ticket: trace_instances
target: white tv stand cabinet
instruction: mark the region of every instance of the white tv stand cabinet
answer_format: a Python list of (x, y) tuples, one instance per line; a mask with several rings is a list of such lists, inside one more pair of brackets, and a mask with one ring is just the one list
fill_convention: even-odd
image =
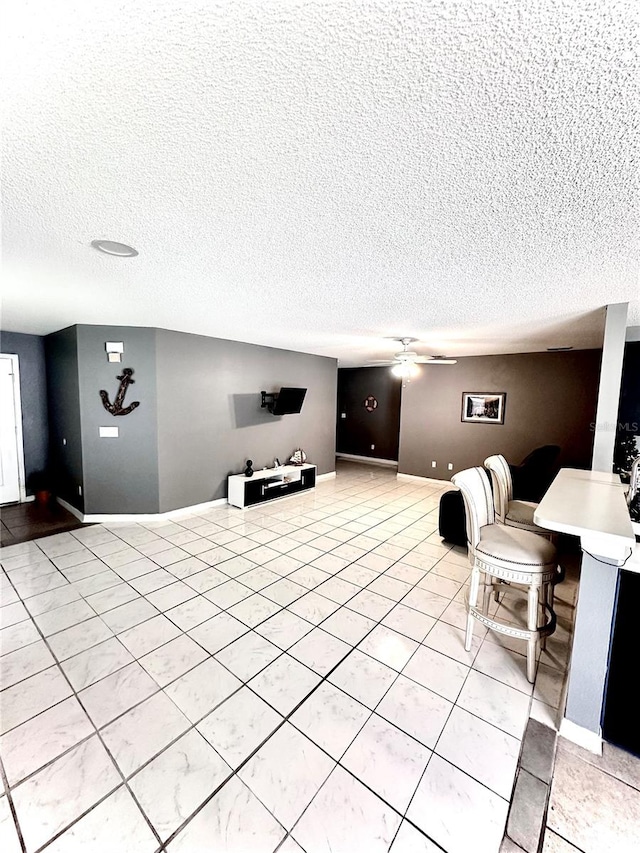
[(255, 471), (253, 476), (248, 478), (243, 474), (232, 475), (228, 477), (228, 503), (239, 508), (243, 508), (265, 502), (276, 498), (315, 488), (317, 466), (306, 463), (300, 466), (288, 465)]

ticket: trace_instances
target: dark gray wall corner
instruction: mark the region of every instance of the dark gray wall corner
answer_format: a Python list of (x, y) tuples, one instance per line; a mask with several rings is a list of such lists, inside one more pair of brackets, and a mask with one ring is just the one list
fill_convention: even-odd
[(54, 493), (82, 512), (84, 511), (84, 499), (80, 491), (84, 485), (80, 399), (78, 368), (77, 327), (73, 326), (46, 336), (45, 342), (48, 408), (49, 418), (49, 447)]
[[(157, 411), (155, 330), (148, 328), (81, 325), (77, 327), (78, 345), (79, 383), (84, 471), (85, 513), (90, 514), (150, 514), (159, 512), (157, 437), (158, 430)], [(128, 415), (114, 416), (104, 408), (98, 391), (105, 389), (113, 403), (120, 384), (117, 378), (125, 367), (132, 367), (134, 383), (127, 390), (124, 407), (138, 400), (141, 405)], [(121, 363), (108, 363), (105, 349), (106, 341), (121, 341), (125, 345)], [(100, 426), (118, 427), (118, 438), (103, 438), (98, 435)]]
[[(420, 374), (403, 388), (400, 434), (399, 472), (448, 480), (454, 472), (483, 463), (487, 456), (497, 453), (504, 455), (510, 463), (519, 463), (533, 448), (546, 444), (557, 444), (563, 449), (558, 464), (567, 467), (590, 467), (601, 358), (601, 349), (557, 353), (531, 353), (461, 358), (456, 365), (437, 367), (422, 366)], [(505, 425), (461, 423), (462, 392), (506, 392)], [(448, 462), (454, 463), (453, 471), (446, 470)], [(432, 461), (438, 462), (435, 469), (430, 466)]]
[(29, 486), (29, 476), (36, 472), (43, 471), (48, 467), (49, 447), (45, 347), (45, 339), (41, 336), (7, 332), (0, 332), (0, 352), (7, 354), (14, 354), (18, 356), (19, 365), (25, 471), (27, 483), (27, 494), (33, 494)]
[[(241, 472), (248, 457), (257, 469), (272, 464), (275, 456), (283, 461), (298, 447), (302, 447), (321, 474), (335, 470), (335, 430), (337, 362), (333, 359), (255, 345), (157, 329), (158, 425), (158, 455), (160, 512), (226, 497), (226, 479), (229, 474)], [(306, 387), (308, 391), (301, 414), (276, 417), (260, 407), (260, 391), (275, 392), (282, 386)]]

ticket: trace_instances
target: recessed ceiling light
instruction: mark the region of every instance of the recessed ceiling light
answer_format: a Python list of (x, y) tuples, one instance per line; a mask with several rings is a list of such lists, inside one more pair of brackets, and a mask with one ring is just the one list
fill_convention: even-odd
[(553, 347), (548, 347), (547, 350), (549, 352), (560, 352), (569, 351), (573, 349), (573, 346), (557, 346)]
[(138, 251), (132, 247), (119, 242), (107, 240), (92, 240), (91, 246), (101, 252), (118, 257), (134, 257), (138, 255)]

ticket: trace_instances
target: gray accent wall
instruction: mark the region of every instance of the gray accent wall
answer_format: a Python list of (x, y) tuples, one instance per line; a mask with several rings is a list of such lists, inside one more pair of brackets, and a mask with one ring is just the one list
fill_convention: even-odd
[[(457, 471), (483, 463), (487, 456), (498, 453), (504, 455), (508, 462), (517, 464), (536, 447), (554, 443), (562, 448), (559, 464), (565, 467), (591, 467), (601, 354), (600, 349), (558, 353), (532, 353), (460, 358), (455, 366), (421, 366), (421, 373), (403, 388), (400, 431), (399, 472), (447, 480)], [(462, 392), (507, 392), (504, 425), (461, 422)], [(453, 463), (453, 471), (446, 469), (449, 462)], [(431, 468), (431, 461), (437, 461), (437, 468)]]
[[(86, 514), (134, 514), (159, 512), (158, 482), (156, 360), (156, 330), (148, 328), (82, 325), (77, 327), (78, 372), (84, 470), (84, 510)], [(139, 400), (140, 406), (126, 416), (113, 416), (104, 407), (98, 392), (104, 388), (113, 404), (120, 384), (117, 378), (125, 367), (132, 367), (134, 383), (127, 390), (124, 406)], [(121, 363), (108, 363), (105, 348), (106, 341), (124, 342), (124, 352)], [(103, 438), (98, 435), (100, 426), (118, 427), (118, 438)]]
[[(275, 456), (284, 462), (296, 448), (302, 447), (320, 474), (334, 471), (337, 380), (337, 362), (333, 359), (266, 347), (158, 329), (156, 335), (158, 391), (158, 459), (160, 512), (226, 497), (226, 479), (229, 474), (241, 472), (248, 458), (252, 459), (255, 467), (272, 466)], [(281, 386), (304, 387), (308, 389), (301, 414), (276, 417), (260, 407), (260, 391), (277, 392)]]
[(46, 336), (45, 341), (49, 427), (50, 464), (53, 480), (52, 486), (55, 495), (65, 500), (80, 511), (84, 512), (83, 486), (83, 469), (82, 440), (78, 370), (77, 327), (73, 326)]
[(31, 474), (47, 470), (49, 450), (45, 348), (45, 339), (41, 336), (7, 332), (1, 332), (0, 337), (0, 352), (7, 354), (14, 354), (18, 356), (19, 365), (25, 471), (28, 495), (33, 493), (29, 486), (29, 478)]

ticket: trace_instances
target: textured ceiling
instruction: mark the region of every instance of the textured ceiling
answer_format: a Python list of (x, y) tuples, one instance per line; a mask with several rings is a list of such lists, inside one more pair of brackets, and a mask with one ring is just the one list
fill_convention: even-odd
[[(348, 366), (383, 357), (399, 348), (389, 337), (414, 335), (418, 352), (457, 355), (539, 350), (551, 345), (598, 346), (602, 338), (602, 305), (630, 300), (630, 324), (640, 325), (639, 245), (640, 79), (640, 2), (618, 0), (266, 0), (245, 2), (16, 0), (5, 12), (3, 295), (3, 329), (42, 334), (76, 322), (157, 326), (335, 356)], [(100, 255), (88, 245), (95, 238), (117, 239), (137, 247), (139, 256), (129, 261)]]

